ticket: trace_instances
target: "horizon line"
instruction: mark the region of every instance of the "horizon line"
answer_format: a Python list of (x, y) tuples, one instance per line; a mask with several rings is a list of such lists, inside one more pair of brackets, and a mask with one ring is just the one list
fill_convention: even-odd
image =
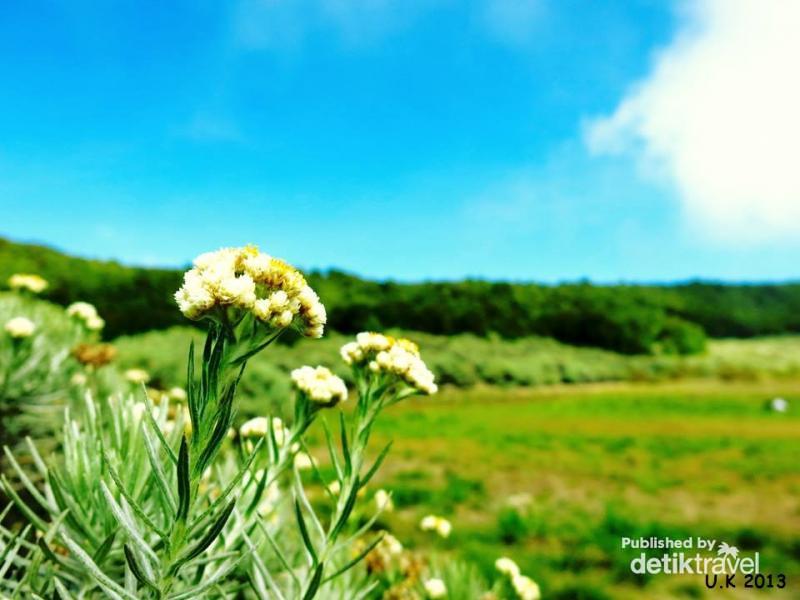
[[(449, 278), (431, 278), (409, 279), (386, 277), (370, 277), (340, 266), (330, 265), (325, 267), (299, 268), (302, 272), (324, 274), (339, 273), (366, 281), (378, 283), (395, 283), (404, 285), (473, 282), (480, 282), (519, 285), (536, 285), (544, 287), (551, 287), (586, 284), (599, 287), (629, 286), (634, 287), (677, 287), (695, 284), (731, 286), (783, 286), (800, 284), (800, 275), (796, 278), (752, 280), (730, 279), (697, 275), (671, 280), (630, 280), (622, 279), (614, 281), (594, 280), (589, 276), (551, 281), (518, 278), (494, 279), (488, 276), (471, 275)], [(124, 267), (149, 270), (172, 271), (181, 271), (191, 266), (191, 260), (184, 264), (143, 264), (121, 258), (94, 256), (75, 253), (49, 242), (33, 239), (22, 240), (9, 237), (5, 234), (0, 234), (0, 241), (20, 246), (36, 247), (55, 252), (71, 258), (119, 265)]]

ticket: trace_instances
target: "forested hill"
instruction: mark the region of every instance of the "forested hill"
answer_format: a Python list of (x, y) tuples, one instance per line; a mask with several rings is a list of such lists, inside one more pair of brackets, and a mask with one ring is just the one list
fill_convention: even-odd
[[(460, 282), (408, 284), (365, 280), (339, 271), (307, 274), (310, 282), (319, 293), (328, 309), (331, 328), (344, 332), (395, 327), (444, 334), (471, 332), (480, 335), (493, 333), (506, 337), (545, 335), (573, 344), (598, 346), (629, 353), (658, 351), (671, 352), (690, 352), (702, 349), (704, 333), (716, 337), (744, 337), (800, 331), (800, 283), (752, 285), (693, 282), (670, 285), (596, 285), (585, 283), (550, 285), (495, 282), (469, 280)], [(180, 282), (182, 270), (127, 267), (114, 262), (90, 260), (69, 256), (46, 247), (0, 240), (0, 288), (13, 272), (39, 273), (51, 283), (44, 296), (61, 304), (83, 299), (95, 304), (107, 322), (107, 337), (185, 323), (171, 299)]]

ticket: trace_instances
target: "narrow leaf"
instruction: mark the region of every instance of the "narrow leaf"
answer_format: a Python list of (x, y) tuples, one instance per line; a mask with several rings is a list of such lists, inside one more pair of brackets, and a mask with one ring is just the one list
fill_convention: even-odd
[(156, 585), (145, 576), (138, 564), (133, 553), (126, 543), (123, 547), (125, 558), (128, 566), (131, 572), (140, 584), (157, 592), (159, 591)]
[(343, 412), (339, 411), (340, 423), (340, 430), (342, 451), (345, 464), (345, 476), (349, 477), (352, 472), (352, 465), (348, 442), (346, 430), (346, 426)]
[(176, 511), (176, 503), (172, 491), (164, 473), (161, 462), (159, 458), (152, 439), (146, 430), (142, 429), (143, 438), (151, 467), (155, 481), (161, 492), (172, 510)]
[(144, 512), (144, 511), (127, 490), (117, 472), (106, 459), (106, 465), (111, 476), (121, 494), (127, 501), (129, 505), (136, 515), (142, 522), (162, 539), (166, 539), (166, 533), (159, 528)]
[(300, 582), (294, 570), (290, 565), (283, 552), (279, 547), (273, 536), (269, 531), (269, 530), (264, 524), (262, 519), (258, 518), (257, 522), (259, 526), (279, 560), (284, 568), (290, 575), (298, 586), (300, 586)]
[(144, 539), (141, 533), (135, 523), (115, 499), (105, 483), (101, 480), (100, 485), (101, 490), (107, 501), (112, 513), (121, 527), (125, 530), (128, 536), (131, 540), (140, 550), (144, 554), (157, 565), (159, 559)]
[(73, 600), (73, 597), (61, 582), (59, 579), (54, 579), (54, 584), (56, 592), (59, 594), (62, 600)]
[(302, 539), (312, 561), (312, 564), (317, 564), (318, 559), (308, 532), (304, 517), (303, 516), (299, 501), (295, 498), (295, 513)]
[(182, 437), (177, 468), (178, 502), (177, 520), (185, 521), (188, 515), (191, 500), (190, 495), (189, 462), (188, 444), (185, 436)]
[(384, 448), (376, 459), (374, 463), (367, 473), (366, 473), (361, 482), (361, 487), (366, 486), (378, 470), (386, 457), (392, 446), (393, 442), (391, 440)]
[(361, 552), (357, 556), (335, 572), (325, 578), (324, 582), (332, 580), (355, 566), (362, 560), (384, 539), (384, 535), (380, 535)]
[(316, 594), (320, 586), (322, 579), (324, 568), (324, 564), (320, 563), (316, 568), (313, 575), (306, 592), (303, 596), (303, 600), (309, 600), (313, 598)]
[(356, 479), (348, 497), (345, 505), (340, 515), (338, 520), (332, 530), (329, 537), (330, 540), (335, 540), (347, 521), (355, 505), (358, 491), (359, 489), (359, 482), (357, 476)]
[(192, 531), (205, 520), (211, 516), (216, 509), (224, 503), (239, 483), (252, 464), (257, 455), (263, 441), (261, 438), (257, 443), (253, 451), (242, 468), (218, 498), (198, 517), (193, 521), (189, 529)]
[(47, 511), (52, 511), (56, 509), (45, 499), (20, 466), (16, 459), (8, 447), (4, 445), (3, 449), (7, 459), (16, 473), (22, 483), (34, 499)]
[(185, 563), (202, 554), (216, 539), (219, 535), (227, 522), (234, 507), (235, 501), (231, 501), (222, 512), (216, 522), (211, 526), (206, 534), (186, 555), (180, 562)]
[(104, 573), (83, 549), (67, 535), (62, 535), (63, 541), (75, 559), (79, 561), (85, 567), (87, 572), (95, 581), (109, 596), (115, 600), (138, 600), (135, 596), (128, 592)]
[(186, 385), (187, 399), (193, 431), (199, 431), (201, 415), (199, 410), (198, 399), (194, 387), (194, 340), (192, 340), (189, 349), (187, 367), (187, 381)]
[(251, 540), (248, 535), (244, 532), (244, 539), (253, 557), (252, 561), (255, 566), (257, 573), (260, 577), (258, 588), (258, 595), (266, 600), (270, 598), (263, 587), (262, 579), (266, 580), (274, 596), (279, 600), (285, 600), (278, 587), (261, 558), (258, 554)]
[(159, 425), (154, 416), (154, 407), (145, 390), (144, 397), (146, 408), (145, 412), (148, 418), (148, 422), (155, 433), (162, 447), (165, 448), (172, 463), (177, 465), (177, 457), (174, 451), (166, 439)]
[[(334, 446), (331, 432), (326, 420), (324, 419), (320, 419), (322, 423), (328, 449), (332, 464), (334, 467), (337, 475), (337, 479), (341, 481), (343, 478), (343, 472), (336, 452)], [(324, 480), (320, 481), (324, 484)]]
[(92, 556), (93, 561), (99, 565), (103, 563), (111, 549), (116, 536), (117, 530), (113, 530), (106, 538), (94, 553)]
[(65, 520), (75, 531), (80, 533), (89, 540), (92, 546), (99, 546), (100, 542), (92, 530), (90, 525), (84, 520), (84, 512), (79, 505), (77, 505), (72, 497), (65, 492), (58, 476), (53, 469), (48, 474), (48, 481), (54, 497), (61, 511), (69, 510)]

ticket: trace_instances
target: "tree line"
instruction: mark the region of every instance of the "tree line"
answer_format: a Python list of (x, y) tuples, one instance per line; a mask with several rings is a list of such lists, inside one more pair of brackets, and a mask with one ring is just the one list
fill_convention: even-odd
[[(745, 337), (800, 332), (800, 283), (765, 284), (728, 284), (698, 281), (660, 285), (600, 285), (584, 282), (551, 285), (468, 280), (457, 282), (404, 283), (368, 280), (337, 270), (307, 273), (310, 284), (316, 289), (328, 309), (330, 329), (345, 333), (394, 327), (445, 335), (467, 333), (515, 338), (534, 335), (552, 337), (565, 343), (599, 347), (626, 353), (669, 353), (688, 354), (702, 351), (707, 337)], [(95, 304), (107, 323), (106, 338), (188, 323), (174, 307), (172, 295), (180, 284), (183, 270), (130, 267), (111, 261), (90, 260), (69, 256), (46, 247), (0, 240), (0, 285), (14, 272), (38, 273), (51, 283), (42, 296), (61, 305), (83, 299)]]

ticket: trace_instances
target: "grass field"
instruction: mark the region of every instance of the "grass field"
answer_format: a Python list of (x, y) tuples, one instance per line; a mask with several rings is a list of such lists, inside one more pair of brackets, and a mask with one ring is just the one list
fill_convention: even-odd
[[(740, 381), (800, 378), (800, 336), (792, 335), (759, 338), (712, 340), (705, 353), (691, 356), (657, 355), (624, 355), (595, 348), (570, 346), (547, 338), (530, 337), (508, 340), (493, 336), (482, 338), (467, 334), (447, 336), (414, 332), (392, 331), (396, 335), (410, 338), (419, 344), (424, 359), (436, 375), (438, 383), (465, 388), (482, 384), (506, 387), (551, 385), (560, 383), (581, 384), (611, 381), (659, 381), (690, 378), (712, 378)], [(324, 364), (347, 379), (350, 369), (339, 358), (339, 348), (353, 337), (349, 335), (331, 333), (321, 340), (301, 340), (292, 345), (276, 344), (249, 362), (240, 392), (244, 413), (259, 414), (270, 399), (280, 402), (290, 393), (288, 372), (303, 364)], [(152, 375), (151, 385), (165, 389), (185, 383), (185, 352), (192, 340), (201, 348), (203, 336), (199, 330), (186, 327), (174, 328), (118, 338), (113, 342), (119, 353), (118, 365), (122, 368), (144, 368)]]
[[(702, 576), (653, 576), (646, 580), (629, 573), (630, 552), (620, 550), (620, 536), (710, 537), (736, 545), (744, 554), (759, 550), (763, 573), (786, 573), (793, 591), (772, 592), (773, 597), (796, 597), (800, 566), (800, 383), (726, 383), (700, 381), (679, 383), (566, 386), (533, 390), (490, 388), (444, 392), (437, 398), (412, 401), (390, 409), (378, 429), (376, 443), (391, 438), (396, 442), (378, 483), (392, 491), (397, 509), (384, 520), (405, 543), (467, 558), (489, 571), (496, 556), (509, 555), (541, 583), (545, 598), (597, 598), (750, 597), (744, 590), (704, 592)], [(419, 519), (426, 513), (445, 514), (454, 524), (452, 537), (440, 541), (418, 530)], [(765, 401), (779, 395), (791, 401), (788, 414), (766, 411)]]

